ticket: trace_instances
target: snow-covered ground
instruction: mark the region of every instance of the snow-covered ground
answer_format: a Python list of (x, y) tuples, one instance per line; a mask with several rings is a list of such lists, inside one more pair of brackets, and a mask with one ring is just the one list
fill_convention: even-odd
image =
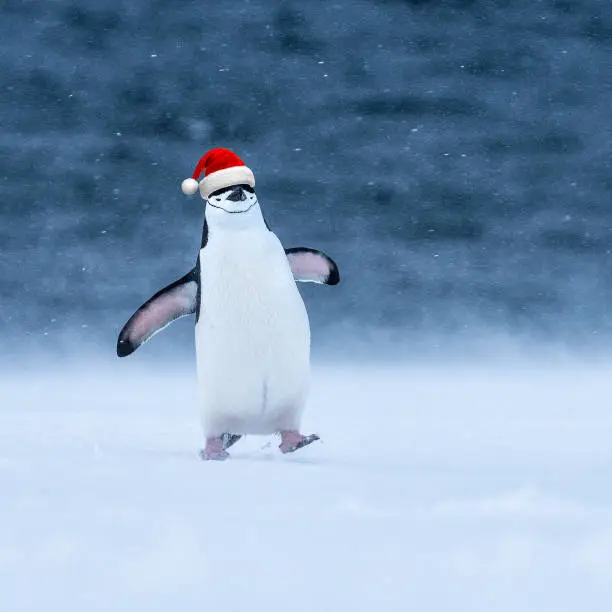
[(6, 372), (0, 380), (0, 603), (1, 611), (257, 611), (261, 610), (322, 611), (610, 612), (612, 603), (612, 366), (369, 366), (317, 365), (304, 430), (320, 432), (324, 441), (285, 458), (276, 452), (276, 441), (253, 437), (236, 444), (227, 463), (203, 463), (196, 454), (201, 445), (193, 366), (148, 369), (135, 359), (101, 367), (94, 361), (76, 367), (62, 366), (56, 371)]

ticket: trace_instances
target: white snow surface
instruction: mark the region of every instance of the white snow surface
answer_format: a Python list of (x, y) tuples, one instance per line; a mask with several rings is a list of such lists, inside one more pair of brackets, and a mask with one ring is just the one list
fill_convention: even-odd
[(5, 371), (0, 380), (0, 604), (1, 611), (243, 611), (278, 610), (331, 612), (400, 611), (523, 612), (612, 611), (612, 366), (600, 365), (369, 365), (316, 364), (311, 397), (304, 421), (304, 433), (318, 432), (323, 440), (290, 456), (279, 455), (274, 438), (248, 437), (231, 449), (232, 460), (218, 463), (201, 461), (195, 366), (147, 366), (133, 358), (108, 366), (86, 361), (78, 366), (58, 365), (56, 370)]

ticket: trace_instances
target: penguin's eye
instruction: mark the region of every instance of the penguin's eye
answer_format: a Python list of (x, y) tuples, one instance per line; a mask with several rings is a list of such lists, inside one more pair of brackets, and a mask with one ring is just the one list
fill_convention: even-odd
[(245, 192), (246, 191), (249, 193), (254, 194), (255, 192), (254, 188), (249, 185), (243, 184), (245, 185), (241, 185), (241, 186)]

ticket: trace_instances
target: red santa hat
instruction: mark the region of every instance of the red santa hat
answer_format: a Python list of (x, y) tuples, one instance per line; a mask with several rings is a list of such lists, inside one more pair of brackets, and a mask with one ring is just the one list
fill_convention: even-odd
[[(237, 184), (247, 184), (254, 188), (255, 180), (253, 173), (236, 154), (226, 148), (216, 148), (207, 152), (199, 161), (191, 178), (184, 179), (181, 186), (182, 192), (187, 195), (193, 195), (199, 190), (205, 199), (214, 191)], [(203, 172), (204, 178), (199, 180)]]

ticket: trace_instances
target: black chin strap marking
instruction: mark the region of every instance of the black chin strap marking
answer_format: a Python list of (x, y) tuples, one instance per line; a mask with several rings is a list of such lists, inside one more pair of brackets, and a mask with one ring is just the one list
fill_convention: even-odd
[(207, 200), (207, 204), (215, 208), (222, 210), (227, 213), (230, 214), (243, 214), (247, 212), (253, 208), (257, 203), (256, 199), (247, 209), (238, 211), (231, 211), (224, 208), (220, 206), (217, 206), (211, 203), (210, 200)]

